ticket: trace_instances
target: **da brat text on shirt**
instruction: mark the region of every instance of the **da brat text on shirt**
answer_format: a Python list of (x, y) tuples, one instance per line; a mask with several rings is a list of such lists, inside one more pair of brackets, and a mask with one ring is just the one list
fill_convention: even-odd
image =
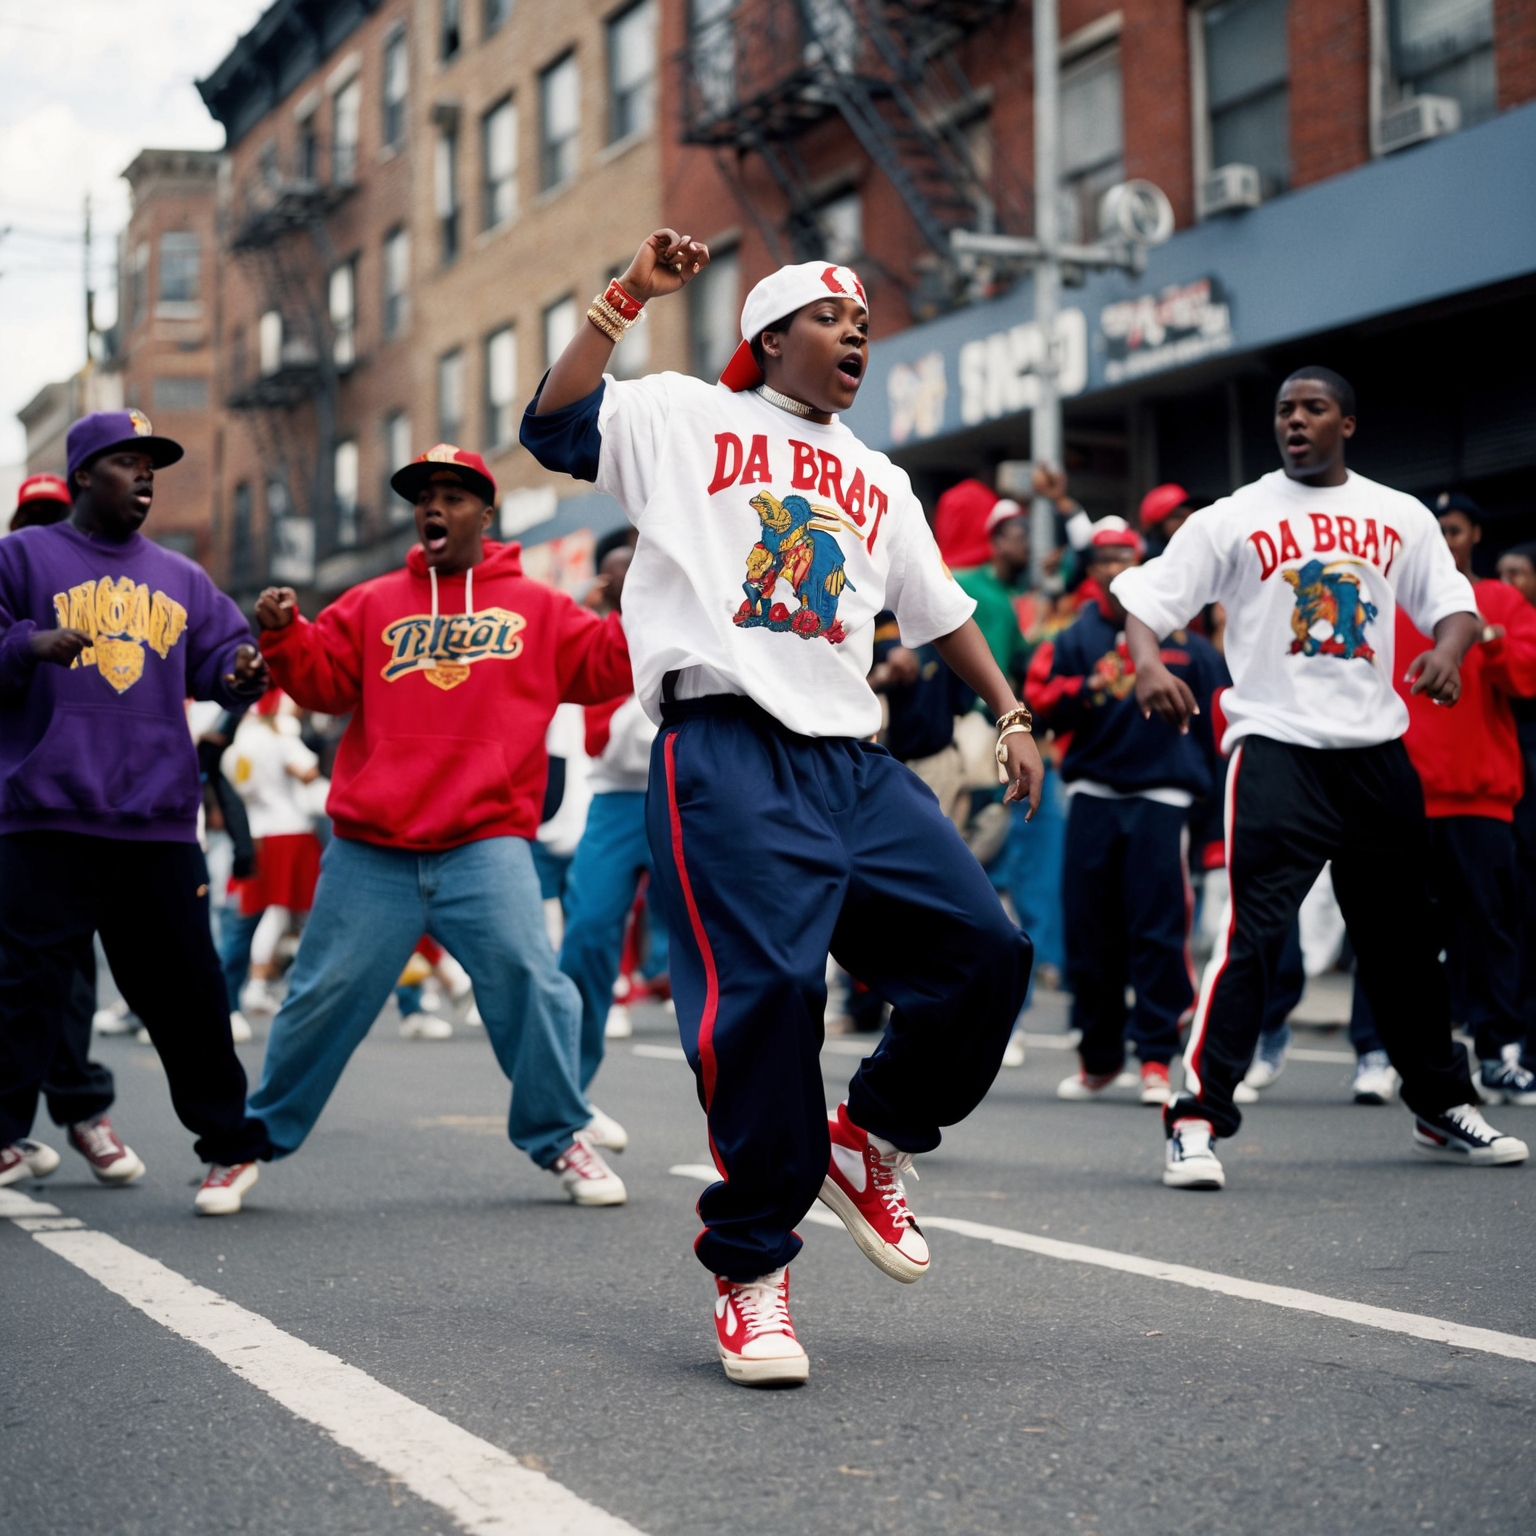
[[(858, 530), (867, 527), (866, 548), (872, 552), (889, 503), (886, 492), (872, 483), (866, 483), (863, 469), (856, 469), (846, 488), (843, 483), (844, 470), (841, 460), (832, 452), (789, 438), (791, 488), (831, 499)], [(716, 453), (714, 472), (706, 493), (712, 496), (736, 484), (774, 484), (767, 434), (754, 434), (748, 447), (736, 433), (723, 432), (714, 434)]]
[[(1387, 577), (1403, 543), (1402, 536), (1390, 525), (1369, 517), (1358, 519), (1347, 515), (1312, 512), (1294, 520), (1301, 525), (1303, 538), (1310, 536), (1310, 553), (1317, 555), (1351, 556), (1375, 566)], [(1255, 530), (1246, 537), (1259, 557), (1261, 581), (1267, 581), (1285, 561), (1303, 558), (1304, 551), (1292, 527), (1292, 518), (1281, 518), (1273, 531)]]

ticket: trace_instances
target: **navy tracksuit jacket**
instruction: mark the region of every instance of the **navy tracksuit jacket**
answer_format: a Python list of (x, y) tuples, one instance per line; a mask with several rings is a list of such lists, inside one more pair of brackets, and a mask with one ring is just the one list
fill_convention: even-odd
[[(1135, 701), (1133, 672), (1119, 625), (1101, 600), (1086, 607), (1071, 626), (1035, 652), (1025, 694), (1038, 720), (1068, 739), (1061, 772), (1066, 785), (1093, 785), (1073, 792), (1065, 842), (1063, 885), (1068, 977), (1084, 1070), (1092, 1076), (1120, 1071), (1127, 1028), (1142, 1061), (1170, 1062), (1177, 1050), (1179, 1021), (1194, 1004), (1195, 986), (1187, 949), (1190, 907), (1185, 850), (1186, 831), (1212, 807), (1218, 780), (1216, 749), (1211, 730), (1212, 694), (1231, 683), (1222, 657), (1202, 636), (1183, 630), (1162, 641), (1162, 660), (1194, 693), (1201, 710), (1185, 736), (1157, 717), (1145, 719)], [(1183, 791), (1193, 808), (1148, 797), (1159, 791)], [(1128, 982), (1135, 990), (1135, 1006), (1128, 1020), (1124, 994)]]

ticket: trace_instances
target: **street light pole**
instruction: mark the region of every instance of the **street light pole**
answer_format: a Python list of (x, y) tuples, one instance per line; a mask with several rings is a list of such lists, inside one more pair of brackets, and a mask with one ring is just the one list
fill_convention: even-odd
[[(1033, 461), (1063, 467), (1061, 404), (1057, 386), (1056, 327), (1060, 296), (1059, 115), (1059, 45), (1057, 0), (1033, 0), (1035, 178), (1035, 236), (1040, 255), (1033, 265), (1035, 321), (1040, 336), (1041, 353), (1035, 378), (1037, 394), (1031, 415), (1031, 454)], [(1056, 513), (1052, 500), (1038, 496), (1033, 499), (1031, 548), (1032, 576), (1037, 587), (1044, 583), (1044, 560), (1056, 543)]]

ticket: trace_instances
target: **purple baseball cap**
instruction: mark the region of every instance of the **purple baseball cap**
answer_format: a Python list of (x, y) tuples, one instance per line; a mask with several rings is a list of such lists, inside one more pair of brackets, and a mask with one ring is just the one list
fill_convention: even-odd
[(185, 455), (180, 444), (169, 438), (155, 435), (148, 417), (138, 410), (109, 412), (94, 412), (79, 419), (70, 426), (67, 436), (67, 474), (71, 481), (75, 472), (103, 453), (127, 447), (148, 454), (156, 469), (175, 463)]

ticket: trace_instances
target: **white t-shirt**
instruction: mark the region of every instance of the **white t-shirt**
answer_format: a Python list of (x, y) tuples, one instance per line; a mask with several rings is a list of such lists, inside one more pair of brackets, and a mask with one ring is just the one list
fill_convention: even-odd
[(1408, 727), (1407, 709), (1393, 687), (1395, 611), (1398, 601), (1425, 634), (1453, 612), (1477, 612), (1470, 583), (1458, 573), (1434, 515), (1417, 500), (1351, 472), (1342, 486), (1320, 489), (1292, 480), (1278, 469), (1188, 519), (1160, 558), (1119, 574), (1110, 588), (1128, 610), (1161, 636), (1186, 624), (1205, 603), (1219, 601), (1226, 608), (1225, 657), (1235, 685), (1222, 698), (1229, 724), (1221, 748), (1227, 752), (1248, 733), (1313, 748), (1351, 748), (1378, 744), (1400, 737)]
[(611, 718), (608, 742), (600, 756), (594, 760), (589, 781), (593, 795), (617, 792), (644, 792), (648, 786), (651, 747), (658, 729), (645, 714), (637, 698), (632, 696), (624, 701)]
[(318, 766), (318, 757), (294, 734), (272, 725), (267, 717), (245, 716), (221, 760), (222, 769), (245, 805), (253, 839), (307, 833), (313, 829), (307, 788), (287, 770), (291, 767), (303, 773)]
[(794, 733), (822, 737), (868, 737), (881, 727), (880, 703), (865, 681), (872, 662), (875, 615), (886, 607), (896, 612), (904, 643), (915, 647), (951, 633), (969, 618), (975, 606), (946, 569), (906, 473), (835, 420), (827, 426), (796, 417), (758, 397), (668, 372), (621, 384), (608, 377), (598, 420), (601, 443), (597, 486), (621, 502), (640, 537), (624, 590), (624, 617), (638, 696), (648, 717), (659, 722), (663, 676), (684, 670), (679, 697), (722, 691), (747, 695)]

